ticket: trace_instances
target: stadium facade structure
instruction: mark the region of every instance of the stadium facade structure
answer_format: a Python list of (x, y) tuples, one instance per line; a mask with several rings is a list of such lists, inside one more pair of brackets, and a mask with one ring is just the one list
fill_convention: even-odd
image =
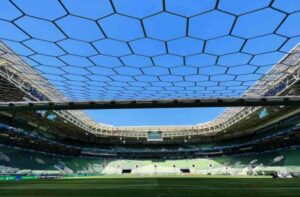
[[(175, 146), (175, 155), (178, 150), (175, 145), (186, 144), (194, 144), (216, 142), (250, 135), (264, 128), (270, 127), (271, 125), (297, 115), (300, 108), (293, 106), (265, 107), (253, 106), (255, 107), (242, 107), (228, 108), (224, 113), (214, 120), (203, 124), (188, 126), (160, 126), (142, 127), (138, 126), (130, 127), (117, 127), (96, 123), (81, 111), (50, 111), (44, 113), (53, 113), (58, 117), (55, 121), (49, 120), (38, 111), (1, 112), (3, 118), (8, 123), (12, 125), (16, 122), (20, 122), (42, 131), (48, 132), (57, 136), (62, 139), (68, 139), (78, 142), (84, 142), (94, 144), (105, 144), (113, 146), (119, 144), (124, 146), (137, 145), (163, 146), (167, 144)], [(38, 73), (2, 44), (0, 50), (4, 52), (1, 56), (1, 88), (6, 90), (1, 98), (3, 98), (2, 102), (17, 101), (67, 101), (67, 99), (47, 81), (41, 77)], [(276, 65), (260, 80), (253, 85), (249, 90), (245, 92), (244, 97), (281, 96), (295, 96), (299, 95), (299, 58), (300, 52), (299, 47), (295, 47), (291, 53), (285, 57)], [(149, 131), (162, 131), (163, 141), (153, 142), (147, 140)], [(80, 150), (79, 152), (89, 155), (107, 155), (107, 149), (101, 151)], [(111, 151), (111, 156), (126, 156), (126, 151)], [(223, 154), (223, 150), (213, 149), (210, 154), (214, 154), (218, 155)], [(259, 113), (263, 110), (267, 110), (268, 114), (267, 117), (260, 118)], [(204, 155), (209, 153), (199, 153), (199, 149), (192, 149), (193, 154)], [(145, 155), (143, 147), (135, 152)], [(153, 156), (153, 152), (145, 151), (150, 153), (149, 157)], [(128, 157), (133, 156), (130, 153)], [(78, 154), (76, 147), (76, 154)]]

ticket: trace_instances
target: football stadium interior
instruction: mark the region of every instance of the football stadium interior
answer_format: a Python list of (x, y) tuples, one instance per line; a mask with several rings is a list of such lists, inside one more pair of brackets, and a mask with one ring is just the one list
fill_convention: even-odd
[[(74, 0), (0, 0), (0, 195), (81, 196), (199, 196), (200, 191), (202, 196), (284, 196), (298, 196), (300, 190), (300, 122), (300, 1), (295, 0)], [(97, 121), (84, 110), (92, 109), (100, 111), (117, 109), (122, 110), (155, 108), (162, 110), (169, 108), (186, 108), (203, 107), (209, 111), (211, 107), (227, 107), (224, 111), (215, 118), (207, 122), (200, 122), (200, 118), (206, 114), (192, 114), (199, 119), (199, 124), (187, 125), (113, 125)]]

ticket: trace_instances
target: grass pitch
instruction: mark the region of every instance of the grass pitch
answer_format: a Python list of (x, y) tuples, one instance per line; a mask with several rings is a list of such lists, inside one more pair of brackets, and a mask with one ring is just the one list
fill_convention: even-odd
[(0, 196), (87, 196), (116, 197), (130, 197), (134, 196), (143, 197), (195, 197), (210, 197), (214, 196), (231, 197), (245, 197), (250, 196), (261, 197), (270, 196), (274, 197), (291, 196), (300, 196), (300, 179), (282, 179), (260, 178), (243, 178), (221, 177), (188, 177), (184, 176), (180, 177), (129, 177), (103, 177), (90, 179), (86, 178), (82, 179), (39, 180), (29, 181), (12, 181), (0, 182)]

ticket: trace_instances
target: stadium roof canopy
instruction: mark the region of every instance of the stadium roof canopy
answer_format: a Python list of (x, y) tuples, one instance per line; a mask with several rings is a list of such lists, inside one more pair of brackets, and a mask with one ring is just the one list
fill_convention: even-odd
[[(81, 1), (63, 0), (59, 1), (53, 0), (36, 1), (32, 0), (1, 0), (0, 5), (0, 39), (11, 50), (2, 50), (2, 57), (10, 53), (14, 53), (21, 58), (22, 63), (14, 63), (25, 77), (29, 77), (42, 87), (46, 88), (45, 78), (58, 90), (53, 89), (52, 100), (62, 101), (66, 100), (71, 101), (153, 99), (234, 97), (261, 96), (261, 89), (263, 84), (264, 91), (273, 88), (276, 79), (273, 72), (268, 72), (272, 67), (287, 55), (300, 41), (300, 2), (293, 0), (191, 0), (186, 1), (176, 0), (97, 0)], [(277, 74), (289, 74), (289, 70), (293, 65), (286, 65), (282, 64)], [(31, 71), (23, 69), (24, 65), (28, 65), (35, 70)], [(261, 84), (255, 88), (250, 89), (259, 79)]]
[[(296, 96), (299, 102), (298, 94), (290, 92), (292, 86), (299, 82), (300, 71), (299, 67), (300, 53), (300, 3), (296, 0), (124, 0), (41, 0), (0, 0), (0, 75), (1, 101), (21, 100), (28, 97), (26, 103), (30, 104), (31, 100), (49, 102), (121, 101), (136, 100), (141, 101), (171, 99), (237, 99), (260, 98), (279, 95)], [(206, 123), (185, 127), (130, 127), (126, 128), (97, 124), (81, 111), (56, 110), (55, 113), (88, 132), (121, 136), (131, 132), (146, 131), (159, 129), (170, 133), (195, 131), (195, 134), (210, 132), (214, 133), (222, 132), (250, 114), (260, 109), (260, 107), (229, 108), (216, 119)]]

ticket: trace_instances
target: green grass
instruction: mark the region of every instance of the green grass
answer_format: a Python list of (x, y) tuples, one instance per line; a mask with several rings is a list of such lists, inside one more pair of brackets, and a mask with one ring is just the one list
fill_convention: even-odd
[(259, 197), (270, 196), (274, 197), (279, 196), (300, 196), (300, 179), (282, 179), (260, 178), (245, 178), (237, 177), (233, 178), (227, 177), (210, 177), (188, 176), (166, 177), (137, 177), (129, 176), (127, 177), (108, 177), (88, 179), (87, 178), (51, 180), (38, 180), (10, 181), (0, 182), (0, 196), (80, 196), (127, 197), (131, 196), (148, 197), (189, 197), (193, 196), (202, 197), (220, 196), (227, 197), (241, 197), (254, 196)]

